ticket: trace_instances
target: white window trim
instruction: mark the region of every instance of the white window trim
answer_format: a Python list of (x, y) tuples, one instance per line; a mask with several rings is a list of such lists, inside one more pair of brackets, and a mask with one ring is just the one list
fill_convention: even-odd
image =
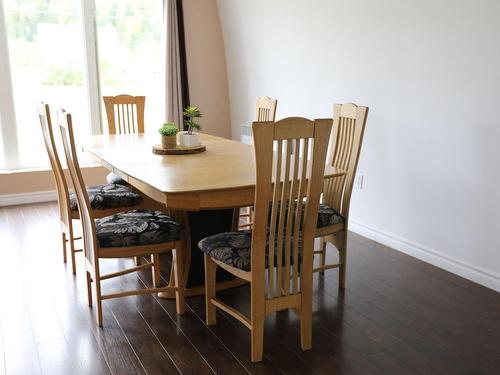
[(2, 135), (4, 156), (6, 161), (5, 165), (6, 169), (11, 169), (19, 166), (19, 161), (16, 120), (12, 84), (8, 44), (7, 32), (5, 20), (5, 15), (2, 1), (0, 0), (0, 61), (2, 62), (0, 65), (0, 95), (0, 131)]
[(98, 65), (97, 31), (96, 20), (96, 11), (95, 0), (82, 0), (82, 17), (85, 57), (85, 70), (88, 93), (88, 101), (90, 113), (90, 124), (91, 134), (95, 135), (103, 133), (101, 113), (101, 104), (100, 81)]

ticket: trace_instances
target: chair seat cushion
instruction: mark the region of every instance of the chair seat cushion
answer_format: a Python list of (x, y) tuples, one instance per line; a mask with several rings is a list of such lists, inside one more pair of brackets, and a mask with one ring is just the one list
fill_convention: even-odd
[(201, 250), (212, 258), (244, 271), (250, 271), (251, 263), (250, 252), (251, 254), (251, 245), (252, 231), (248, 230), (241, 230), (243, 231), (221, 233), (207, 237), (201, 240), (198, 245)]
[[(318, 209), (317, 228), (320, 228), (336, 224), (343, 223), (345, 218), (337, 212), (337, 210), (325, 204), (320, 203)], [(288, 207), (284, 216), (285, 222), (286, 226), (286, 221), (288, 214)], [(302, 218), (304, 213), (305, 207), (305, 203), (302, 206)], [(269, 211), (269, 221), (271, 218), (271, 208)]]
[(145, 210), (133, 210), (116, 214), (101, 218), (95, 220), (97, 236), (100, 248), (141, 246), (172, 242), (180, 239), (182, 227), (180, 224), (164, 213), (159, 211)]
[(119, 176), (113, 173), (110, 173), (106, 176), (106, 180), (108, 184), (113, 184), (126, 185), (124, 186), (129, 185), (126, 181)]
[[(140, 204), (142, 201), (142, 197), (138, 194), (134, 192), (128, 187), (116, 184), (107, 184), (105, 185), (100, 185), (87, 187), (87, 191), (92, 209), (105, 209), (125, 207), (131, 207)], [(75, 211), (78, 209), (76, 196), (73, 191), (70, 195), (70, 202), (71, 210)]]
[(341, 215), (333, 208), (325, 204), (319, 204), (318, 213), (317, 228), (320, 228), (336, 224), (343, 223), (345, 218)]
[[(251, 271), (251, 254), (252, 230), (241, 230), (243, 231), (221, 233), (207, 237), (201, 240), (198, 245), (201, 250), (208, 255), (213, 258), (229, 265), (245, 271)], [(299, 257), (301, 257), (302, 239), (299, 237)], [(290, 255), (290, 264), (293, 264), (293, 257)], [(277, 257), (275, 254), (274, 264), (277, 265)], [(283, 254), (282, 262), (285, 263), (285, 254)], [(266, 269), (268, 266), (268, 260), (266, 256)], [(293, 237), (290, 238), (291, 244), (293, 244)], [(276, 247), (278, 241), (275, 239)]]

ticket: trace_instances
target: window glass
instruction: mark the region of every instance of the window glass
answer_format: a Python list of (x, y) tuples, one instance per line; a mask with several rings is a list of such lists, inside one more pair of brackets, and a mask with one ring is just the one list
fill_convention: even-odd
[(82, 17), (80, 0), (4, 0), (6, 21), (17, 127), (20, 167), (30, 167), (47, 166), (48, 162), (36, 110), (38, 102), (44, 101), (50, 104), (53, 114), (53, 125), (57, 125), (56, 110), (63, 106), (73, 114), (73, 121), (78, 142), (83, 142), (90, 132), (89, 119), (88, 96), (85, 81)]
[[(164, 93), (162, 39), (163, 12), (161, 0), (98, 0), (96, 4), (99, 78), (102, 96), (113, 96), (123, 94), (127, 94), (135, 96), (146, 96), (145, 115), (145, 125), (146, 131), (157, 128), (164, 122), (165, 112)], [(104, 106), (102, 110), (104, 128), (107, 129)]]

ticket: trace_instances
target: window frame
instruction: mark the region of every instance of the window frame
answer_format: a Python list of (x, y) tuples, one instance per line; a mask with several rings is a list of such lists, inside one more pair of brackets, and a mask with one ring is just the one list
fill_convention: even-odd
[[(3, 144), (3, 156), (0, 150), (0, 158), (4, 157), (5, 165), (0, 167), (0, 173), (16, 170), (32, 170), (32, 166), (24, 166), (20, 164), (16, 117), (13, 91), (11, 62), (10, 60), (6, 13), (2, 0), (0, 0), (0, 61), (3, 61), (0, 65), (0, 130), (1, 140)], [(79, 0), (81, 9), (81, 25), (83, 33), (84, 57), (83, 65), (84, 80), (87, 90), (87, 98), (89, 110), (89, 121), (87, 125), (91, 135), (98, 135), (104, 133), (102, 108), (101, 85), (99, 73), (99, 64), (97, 30), (96, 0)], [(166, 0), (162, 0), (163, 8)], [(161, 39), (164, 40), (163, 32)], [(33, 111), (35, 117), (35, 109)]]

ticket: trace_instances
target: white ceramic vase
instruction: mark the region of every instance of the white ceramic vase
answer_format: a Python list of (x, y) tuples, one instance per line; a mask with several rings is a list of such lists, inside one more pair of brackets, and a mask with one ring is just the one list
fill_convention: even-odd
[(190, 134), (186, 131), (187, 132), (183, 132), (179, 133), (179, 145), (183, 147), (191, 147), (196, 146), (200, 144), (199, 134), (197, 133)]

